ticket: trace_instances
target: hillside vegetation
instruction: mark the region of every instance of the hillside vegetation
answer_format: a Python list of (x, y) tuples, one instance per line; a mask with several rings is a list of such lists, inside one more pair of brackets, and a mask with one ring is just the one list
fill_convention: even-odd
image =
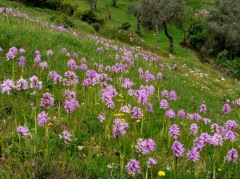
[[(0, 4), (0, 102), (0, 157), (1, 161), (0, 172), (0, 178), (162, 178), (236, 178), (240, 177), (238, 153), (240, 148), (239, 143), (239, 110), (240, 100), (237, 80), (226, 78), (216, 71), (196, 60), (165, 55), (160, 52), (133, 44), (131, 45), (112, 39), (107, 39), (95, 34), (93, 28), (89, 25), (73, 18), (61, 19), (64, 15), (59, 12), (46, 9), (27, 7), (19, 3), (2, 0)], [(61, 26), (61, 20), (70, 21), (75, 25), (66, 27)]]

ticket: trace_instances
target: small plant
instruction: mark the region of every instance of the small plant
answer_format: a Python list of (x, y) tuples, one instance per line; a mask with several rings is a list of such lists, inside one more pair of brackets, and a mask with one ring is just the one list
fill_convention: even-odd
[(98, 33), (99, 30), (101, 25), (98, 23), (93, 23), (92, 26)]
[(131, 27), (131, 24), (128, 22), (124, 22), (126, 23), (123, 23), (120, 29), (127, 30)]

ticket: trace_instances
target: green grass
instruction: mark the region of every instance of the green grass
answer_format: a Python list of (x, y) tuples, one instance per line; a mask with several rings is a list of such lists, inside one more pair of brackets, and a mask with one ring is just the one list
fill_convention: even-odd
[[(43, 83), (42, 90), (29, 89), (21, 91), (12, 90), (11, 95), (4, 93), (0, 95), (0, 153), (1, 159), (0, 178), (132, 178), (125, 168), (130, 159), (135, 158), (140, 162), (143, 175), (138, 174), (136, 178), (152, 178), (157, 178), (159, 170), (166, 171), (166, 178), (174, 178), (174, 158), (170, 145), (175, 141), (167, 135), (169, 126), (176, 123), (181, 129), (179, 140), (184, 146), (186, 151), (192, 148), (194, 136), (189, 134), (189, 126), (196, 121), (184, 118), (166, 119), (164, 110), (159, 108), (162, 90), (177, 91), (178, 101), (169, 101), (170, 106), (176, 113), (180, 108), (189, 113), (199, 112), (199, 106), (203, 103), (207, 104), (208, 112), (200, 115), (211, 119), (213, 123), (224, 125), (225, 121), (231, 119), (238, 119), (239, 106), (231, 105), (232, 112), (226, 115), (221, 111), (226, 99), (235, 100), (240, 96), (238, 83), (233, 79), (225, 78), (219, 73), (201, 63), (197, 60), (193, 60), (189, 52), (183, 51), (178, 53), (184, 55), (180, 58), (168, 58), (152, 52), (150, 56), (160, 58), (158, 62), (145, 61), (139, 54), (147, 52), (140, 50), (131, 53), (139, 55), (139, 60), (133, 59), (135, 67), (130, 67), (124, 72), (113, 73), (103, 70), (113, 81), (106, 81), (115, 88), (120, 95), (114, 97), (115, 108), (109, 109), (101, 99), (101, 91), (105, 88), (98, 84), (83, 88), (82, 83), (87, 77), (85, 71), (79, 70), (74, 71), (80, 80), (76, 86), (69, 86), (62, 83), (54, 84), (48, 75), (51, 70), (56, 70), (63, 78), (65, 72), (71, 70), (66, 64), (72, 57), (66, 57), (62, 52), (62, 48), (66, 48), (69, 53), (78, 53), (77, 64), (81, 65), (81, 60), (85, 57), (88, 68), (100, 73), (94, 63), (102, 64), (106, 67), (115, 65), (118, 61), (114, 60), (116, 54), (124, 56), (123, 52), (111, 49), (113, 45), (131, 51), (131, 47), (123, 43), (100, 38), (96, 40), (88, 36), (93, 32), (91, 28), (85, 24), (81, 23), (84, 28), (74, 28), (68, 33), (58, 32), (43, 25), (53, 16), (60, 15), (53, 11), (24, 7), (17, 3), (11, 3), (4, 0), (0, 2), (0, 6), (13, 7), (18, 7), (21, 12), (29, 12), (29, 17), (40, 19), (40, 25), (26, 19), (0, 15), (0, 47), (4, 48), (0, 55), (0, 84), (7, 79), (17, 80), (22, 77), (28, 80), (31, 76), (36, 75)], [(178, 159), (178, 178), (212, 178), (212, 174), (216, 169), (216, 178), (237, 178), (239, 174), (239, 164), (230, 164), (226, 162), (225, 157), (228, 151), (233, 147), (239, 151), (239, 137), (234, 142), (224, 141), (224, 145), (215, 148), (209, 143), (201, 153), (201, 160), (195, 164), (190, 161), (186, 161), (186, 155)], [(153, 85), (155, 90), (148, 101), (153, 105), (154, 113), (148, 113), (145, 109), (146, 105), (138, 104), (136, 98), (128, 95), (128, 90), (121, 87), (120, 77), (129, 78), (135, 83), (134, 90), (138, 90), (141, 85), (148, 86)], [(158, 160), (158, 165), (147, 171), (146, 162), (148, 155), (142, 155), (136, 152), (134, 147), (138, 138), (151, 138), (156, 142), (157, 150), (149, 154)], [(63, 104), (66, 99), (64, 95), (65, 88), (75, 92), (80, 105), (73, 113), (68, 114), (65, 110)], [(117, 139), (112, 136), (113, 120), (119, 117), (130, 124), (125, 135)], [(128, 104), (142, 108), (144, 116), (139, 121), (131, 118), (131, 114), (121, 115), (120, 108)], [(154, 81), (149, 83), (139, 78), (138, 70), (140, 66), (144, 71), (148, 70), (155, 76), (160, 72), (164, 75), (161, 81)], [(51, 93), (55, 99), (53, 108), (45, 109), (40, 106), (42, 95), (47, 92)], [(12, 46), (19, 48), (23, 48), (27, 51), (22, 54), (18, 54), (15, 60), (6, 61), (6, 54)], [(43, 70), (34, 64), (35, 50), (40, 50), (42, 61), (47, 61), (50, 67)], [(36, 125), (35, 121), (38, 114), (43, 111), (48, 112), (50, 119), (44, 126)], [(72, 141), (66, 144), (59, 137), (65, 127), (72, 135)], [(30, 137), (22, 138), (16, 130), (19, 125), (27, 127), (31, 133)], [(209, 126), (199, 122), (199, 130), (197, 137), (202, 132), (207, 132), (213, 136)], [(27, 60), (23, 70), (18, 65), (17, 58), (21, 55), (25, 56)], [(107, 118), (103, 122), (99, 122), (98, 117), (103, 112)], [(46, 52), (50, 49), (55, 53), (51, 56), (47, 56)], [(104, 49), (103, 53), (96, 52), (99, 47)], [(178, 66), (172, 70), (168, 69), (176, 64)], [(208, 77), (201, 77), (202, 73), (207, 73)], [(234, 132), (238, 135), (240, 131), (238, 127)], [(72, 35), (73, 30), (77, 32), (77, 37)], [(213, 158), (213, 153), (216, 157), (215, 168)], [(123, 64), (129, 65), (127, 61), (122, 61)], [(107, 58), (111, 55), (112, 59)]]

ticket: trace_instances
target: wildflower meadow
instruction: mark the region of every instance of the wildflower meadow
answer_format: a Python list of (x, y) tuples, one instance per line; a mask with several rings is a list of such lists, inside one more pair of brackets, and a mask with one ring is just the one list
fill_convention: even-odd
[(192, 69), (178, 59), (162, 57), (148, 50), (124, 44), (113, 40), (102, 38), (95, 34), (88, 34), (52, 24), (47, 21), (48, 16), (38, 19), (26, 11), (15, 8), (0, 7), (0, 102), (0, 132), (1, 136), (0, 157), (1, 161), (0, 172), (0, 178), (152, 178), (240, 178), (239, 153), (240, 149), (239, 140), (239, 126), (240, 96), (238, 84), (227, 79), (223, 80), (216, 78), (215, 73), (211, 71)]

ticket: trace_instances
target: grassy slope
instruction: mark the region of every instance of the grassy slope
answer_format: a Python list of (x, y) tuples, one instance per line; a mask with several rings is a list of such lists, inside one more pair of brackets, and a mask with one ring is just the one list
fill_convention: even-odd
[[(62, 119), (51, 119), (52, 127), (49, 127), (52, 146), (49, 150), (50, 155), (49, 162), (44, 161), (45, 140), (41, 142), (41, 138), (35, 138), (34, 133), (34, 109), (27, 107), (34, 99), (29, 93), (23, 94), (13, 93), (13, 96), (1, 95), (0, 99), (6, 103), (1, 103), (1, 111), (0, 115), (1, 125), (0, 139), (1, 143), (1, 152), (4, 157), (1, 167), (1, 177), (5, 178), (40, 177), (74, 178), (79, 176), (100, 178), (104, 176), (109, 178), (118, 177), (126, 177), (126, 174), (118, 175), (119, 171), (117, 169), (107, 170), (106, 165), (110, 163), (118, 163), (120, 157), (113, 152), (119, 149), (118, 143), (115, 139), (106, 140), (100, 137), (104, 132), (104, 128), (97, 120), (97, 115), (102, 111), (103, 105), (98, 94), (101, 87), (94, 87), (85, 89), (81, 87), (81, 83), (85, 77), (83, 73), (78, 71), (80, 84), (77, 88), (78, 98), (81, 103), (86, 103), (72, 116), (67, 116), (63, 111), (61, 114)], [(0, 16), (0, 30), (1, 38), (0, 45), (4, 50), (0, 55), (1, 62), (0, 65), (1, 72), (0, 79), (1, 82), (7, 78), (12, 78), (12, 63), (5, 62), (5, 55), (10, 47), (15, 46), (18, 48), (22, 47), (26, 49), (26, 57), (28, 60), (23, 76), (20, 68), (15, 66), (15, 81), (22, 75), (25, 79), (40, 73), (32, 68), (35, 49), (43, 53), (43, 59), (49, 63), (50, 68), (45, 70), (40, 76), (44, 81), (43, 92), (49, 90), (54, 93), (56, 104), (62, 100), (62, 94), (64, 86), (55, 87), (52, 83), (46, 80), (49, 71), (54, 69), (62, 74), (69, 69), (66, 65), (68, 59), (61, 54), (61, 49), (65, 46), (70, 53), (77, 52), (79, 55), (79, 59), (84, 58), (89, 59), (87, 63), (90, 68), (93, 68), (93, 62), (102, 62), (106, 65), (113, 62), (107, 59), (107, 55), (116, 53), (112, 50), (106, 51), (102, 54), (96, 53), (97, 46), (94, 41), (87, 37), (86, 31), (74, 30), (78, 32), (78, 38), (76, 38), (70, 33), (57, 32), (20, 18), (18, 18)], [(189, 59), (180, 60), (177, 58), (165, 58), (161, 57), (161, 63), (165, 65), (169, 63), (172, 67), (174, 63), (178, 65), (176, 70), (171, 71), (166, 68), (161, 68), (156, 65), (150, 65), (146, 62), (139, 61), (139, 66), (145, 70), (149, 69), (155, 76), (160, 71), (164, 74), (163, 82), (154, 84), (160, 92), (165, 89), (177, 91), (179, 98), (178, 102), (171, 104), (174, 110), (183, 108), (190, 113), (198, 111), (198, 107), (203, 103), (207, 105), (209, 109), (207, 116), (215, 122), (223, 124), (226, 119), (225, 115), (220, 112), (225, 99), (235, 99), (239, 97), (238, 86), (234, 80), (230, 79), (220, 80), (221, 76), (219, 73), (201, 64), (197, 61), (188, 62)], [(153, 115), (146, 114), (146, 119), (152, 119), (151, 125), (146, 125), (146, 133), (140, 137), (151, 137), (157, 141), (157, 145), (161, 146), (157, 155), (160, 164), (156, 170), (166, 170), (166, 166), (172, 163), (172, 159), (171, 154), (167, 153), (169, 160), (162, 151), (167, 151), (167, 147), (164, 143), (165, 138), (160, 139), (159, 128), (162, 126), (156, 121), (165, 114), (159, 110), (159, 100), (152, 98), (152, 102), (156, 111)], [(12, 6), (18, 7), (23, 12), (27, 10), (30, 12), (29, 17), (36, 18), (45, 23), (55, 12), (44, 10), (27, 8), (14, 3), (10, 4), (6, 1), (1, 1), (0, 6)], [(34, 153), (32, 148), (33, 144), (31, 140), (27, 140), (26, 145), (16, 134), (16, 125), (24, 125), (29, 126), (33, 135), (33, 139), (39, 149), (37, 153)], [(61, 133), (61, 125), (66, 125), (74, 135), (75, 141), (69, 146), (62, 145), (58, 140), (58, 134)], [(132, 144), (138, 136), (135, 130), (131, 135), (133, 139), (127, 137), (127, 151), (125, 163), (132, 157), (130, 144)], [(137, 69), (131, 69), (129, 74), (123, 74), (124, 77), (129, 77), (137, 83), (137, 88), (141, 85), (135, 78)], [(118, 83), (112, 82), (119, 92), (123, 94), (125, 99), (127, 95), (125, 91), (120, 88)], [(184, 171), (189, 167), (183, 162), (180, 171), (183, 177), (188, 175)], [(46, 51), (50, 49), (54, 50), (54, 56), (50, 58), (45, 55)], [(203, 73), (207, 73), (209, 77), (199, 77), (197, 69)], [(237, 113), (232, 113), (226, 118), (233, 119), (238, 117)], [(109, 118), (113, 118), (113, 114), (119, 112), (116, 110), (109, 113)], [(56, 115), (55, 109), (49, 111), (50, 116)], [(44, 137), (44, 130), (40, 128), (39, 131), (41, 137)], [(77, 147), (81, 145), (85, 146), (84, 150), (79, 151)], [(79, 120), (79, 124), (71, 121), (72, 117)], [(178, 122), (182, 129), (186, 127), (182, 122)], [(191, 65), (191, 69), (182, 65), (185, 63)], [(114, 79), (121, 76), (111, 74)], [(124, 44), (114, 42), (120, 46), (127, 46)], [(182, 136), (186, 136), (188, 132), (183, 132)], [(189, 144), (185, 141), (185, 146), (189, 148)], [(117, 103), (118, 109), (122, 103)], [(171, 170), (167, 174), (172, 175)], [(40, 107), (36, 110), (40, 112)], [(221, 162), (217, 163), (220, 167)], [(89, 27), (83, 25), (86, 29)], [(41, 101), (38, 97), (37, 101)], [(95, 103), (91, 102), (92, 99)]]

